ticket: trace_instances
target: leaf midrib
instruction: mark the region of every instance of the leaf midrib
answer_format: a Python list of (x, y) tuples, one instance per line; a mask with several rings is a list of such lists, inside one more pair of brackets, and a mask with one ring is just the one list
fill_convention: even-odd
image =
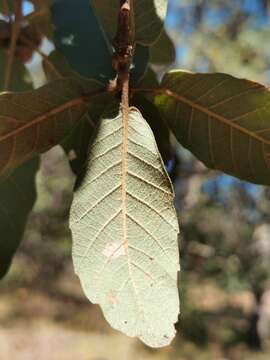
[(123, 138), (122, 151), (122, 175), (121, 180), (122, 202), (123, 228), (123, 243), (127, 259), (128, 270), (129, 278), (131, 282), (133, 289), (135, 297), (140, 313), (144, 317), (144, 313), (143, 308), (139, 299), (139, 295), (138, 290), (133, 278), (132, 273), (132, 267), (133, 263), (130, 257), (129, 250), (128, 238), (127, 223), (128, 214), (127, 209), (127, 199), (128, 193), (127, 188), (128, 166), (128, 152), (129, 130), (129, 122), (130, 108), (124, 105), (123, 104), (122, 113), (122, 123), (123, 127), (122, 134)]
[[(25, 130), (34, 126), (38, 125), (38, 124), (48, 120), (55, 115), (65, 111), (66, 110), (71, 108), (78, 107), (84, 104), (87, 110), (87, 104), (94, 98), (104, 93), (104, 89), (103, 91), (98, 91), (94, 93), (89, 95), (85, 95), (85, 94), (71, 100), (67, 101), (67, 102), (52, 109), (42, 114), (37, 116), (29, 121), (26, 121), (23, 125), (4, 135), (0, 136), (0, 143), (5, 140), (18, 136), (19, 134)], [(6, 117), (10, 119), (16, 120), (14, 117), (14, 119), (10, 116), (11, 117)]]
[[(188, 105), (192, 108), (198, 110), (203, 113), (207, 115), (211, 118), (219, 121), (231, 128), (233, 128), (257, 140), (258, 141), (268, 145), (270, 145), (270, 141), (260, 136), (256, 133), (249, 130), (235, 123), (221, 115), (217, 114), (216, 112), (212, 111), (205, 107), (189, 99), (182, 95), (180, 95), (168, 88), (164, 87), (165, 88), (134, 88), (131, 90), (135, 93), (136, 92), (141, 92), (152, 93), (158, 95), (166, 95), (178, 101)], [(263, 129), (264, 132), (268, 129)]]
[(184, 103), (195, 109), (200, 111), (205, 114), (206, 114), (211, 118), (213, 118), (225, 124), (231, 128), (233, 128), (251, 137), (252, 137), (258, 141), (270, 145), (270, 140), (265, 139), (253, 132), (235, 123), (221, 115), (220, 115), (215, 112), (210, 110), (202, 105), (199, 104), (187, 98), (176, 93), (169, 89), (165, 88), (159, 90), (158, 93), (165, 94), (179, 101), (180, 102)]
[[(36, 117), (30, 121), (28, 121), (23, 125), (8, 133), (4, 135), (0, 136), (0, 142), (1, 142), (10, 138), (18, 136), (18, 135), (26, 129), (30, 128), (40, 123), (49, 119), (53, 116), (66, 110), (73, 107), (79, 106), (85, 103), (84, 97), (80, 97), (62, 105)], [(12, 119), (12, 117), (9, 118)]]

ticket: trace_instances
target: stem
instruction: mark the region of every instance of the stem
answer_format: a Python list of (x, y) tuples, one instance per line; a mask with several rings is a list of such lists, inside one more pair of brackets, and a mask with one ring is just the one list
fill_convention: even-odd
[(29, 22), (33, 20), (36, 20), (36, 18), (46, 16), (48, 14), (49, 16), (49, 12), (47, 8), (46, 10), (46, 7), (43, 8), (39, 10), (36, 10), (28, 15), (26, 17), (25, 15), (25, 20), (29, 21)]
[(115, 50), (113, 58), (113, 66), (117, 71), (117, 79), (118, 87), (121, 91), (121, 103), (123, 115), (123, 121), (127, 123), (128, 121), (129, 97), (129, 78), (130, 66), (132, 62), (133, 57), (134, 39), (134, 21), (133, 0), (120, 0), (117, 31), (113, 43)]
[(7, 0), (3, 0), (2, 2), (3, 10), (4, 15), (6, 15), (9, 19), (10, 24), (12, 21), (12, 19), (9, 7)]
[(133, 46), (135, 42), (135, 19), (134, 4), (134, 0), (129, 0), (130, 6), (130, 14), (131, 12), (130, 21), (130, 41)]
[(8, 57), (5, 71), (4, 86), (3, 86), (5, 91), (7, 91), (9, 87), (11, 78), (12, 68), (14, 60), (16, 49), (17, 40), (20, 32), (21, 21), (23, 16), (22, 13), (22, 0), (14, 0), (14, 7), (15, 21), (11, 23), (12, 28), (11, 39)]
[(48, 65), (58, 78), (62, 78), (63, 76), (54, 65), (50, 60), (49, 57), (40, 50), (37, 45), (25, 36), (22, 34), (21, 33), (20, 38), (21, 42), (30, 47), (30, 49), (31, 49), (39, 54), (42, 58), (44, 62)]
[[(123, 128), (124, 138), (127, 138), (128, 134), (129, 110), (129, 78), (130, 66), (132, 61), (133, 55), (134, 33), (134, 17), (133, 0), (125, 0), (127, 1), (120, 0), (120, 5), (118, 33), (123, 42), (119, 44), (120, 54), (123, 55), (123, 59), (119, 65), (118, 74), (122, 87), (121, 103), (123, 120)], [(124, 47), (127, 47), (123, 50), (123, 49)]]

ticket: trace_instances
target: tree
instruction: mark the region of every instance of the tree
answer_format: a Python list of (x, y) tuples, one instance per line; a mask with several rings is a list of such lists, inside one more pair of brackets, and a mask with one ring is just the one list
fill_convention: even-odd
[[(174, 336), (179, 310), (177, 279), (179, 268), (178, 241), (178, 222), (173, 203), (173, 189), (164, 164), (171, 159), (170, 133), (207, 166), (255, 183), (269, 184), (270, 147), (268, 118), (269, 90), (261, 84), (219, 73), (205, 74), (174, 70), (166, 73), (160, 83), (150, 64), (172, 63), (175, 53), (172, 44), (163, 27), (167, 6), (167, 0), (132, 1), (70, 0), (41, 1), (32, 0), (35, 10), (26, 16), (29, 25), (24, 26), (23, 17), (24, 1), (16, 0), (10, 3), (2, 2), (2, 14), (7, 17), (1, 24), (0, 43), (5, 70), (2, 76), (4, 90), (14, 90), (0, 95), (0, 153), (1, 191), (3, 196), (0, 245), (1, 249), (0, 276), (6, 275), (12, 257), (20, 242), (26, 219), (35, 199), (35, 176), (38, 165), (37, 155), (60, 143), (67, 153), (76, 153), (70, 164), (77, 177), (69, 224), (73, 235), (73, 258), (75, 270), (80, 278), (85, 294), (92, 302), (100, 304), (105, 316), (112, 326), (131, 336), (136, 336), (150, 346), (159, 347), (169, 344)], [(32, 91), (18, 92), (27, 89), (24, 64), (35, 51), (41, 54), (48, 84)], [(55, 44), (55, 51), (47, 58), (40, 49), (40, 42), (46, 36)], [(18, 197), (24, 198), (29, 191), (29, 196), (21, 207), (16, 204)]]

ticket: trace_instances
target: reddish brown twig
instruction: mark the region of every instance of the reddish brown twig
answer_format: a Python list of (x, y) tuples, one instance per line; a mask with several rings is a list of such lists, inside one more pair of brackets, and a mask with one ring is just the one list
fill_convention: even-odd
[(114, 50), (115, 50), (113, 57), (112, 66), (117, 72), (117, 86), (121, 91), (121, 103), (123, 114), (124, 122), (128, 122), (129, 95), (129, 76), (130, 66), (132, 62), (134, 50), (133, 29), (133, 16), (134, 18), (133, 9), (133, 0), (120, 0), (119, 12), (118, 19), (118, 25), (116, 35), (113, 41)]

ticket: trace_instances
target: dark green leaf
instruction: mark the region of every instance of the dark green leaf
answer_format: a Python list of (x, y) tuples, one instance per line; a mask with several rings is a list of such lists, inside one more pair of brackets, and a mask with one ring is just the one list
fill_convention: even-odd
[[(14, 254), (21, 241), (28, 215), (34, 204), (36, 196), (35, 180), (35, 176), (38, 168), (39, 160), (35, 158), (13, 171), (8, 177), (1, 178), (0, 183), (0, 269), (0, 278), (2, 278), (7, 272)], [(29, 75), (23, 64), (15, 59), (14, 60), (9, 88), (14, 91), (26, 91), (32, 89)], [(0, 50), (0, 87), (3, 88), (5, 68), (7, 60), (7, 53)]]
[[(30, 90), (32, 89), (32, 85), (30, 75), (25, 67), (22, 63), (15, 59), (14, 60), (11, 76), (10, 83), (10, 89), (12, 89), (12, 91), (20, 92)], [(6, 51), (0, 50), (0, 89), (3, 89), (5, 70), (8, 56)]]
[(131, 84), (135, 84), (140, 81), (145, 74), (146, 72), (149, 61), (149, 48), (138, 44), (136, 47), (133, 61), (133, 65), (131, 69), (131, 79), (130, 77)]
[(150, 62), (157, 65), (168, 65), (174, 62), (176, 57), (176, 53), (174, 44), (169, 36), (165, 30), (163, 30), (160, 36), (156, 42), (150, 47)]
[(55, 28), (54, 36), (56, 48), (62, 52), (72, 69), (84, 77), (93, 78), (102, 82), (106, 82), (115, 76), (111, 63), (112, 51), (111, 45), (107, 40), (105, 34), (98, 21), (90, 3), (89, 0), (55, 0), (51, 8), (52, 18)]
[[(154, 89), (159, 88), (159, 82), (157, 76), (157, 75), (150, 65), (149, 66), (144, 76), (140, 81), (138, 85), (139, 88), (148, 88), (146, 89), (152, 88)], [(152, 98), (153, 96), (153, 94), (149, 93), (151, 94), (145, 94), (149, 97)]]
[(46, 59), (47, 60), (43, 59), (43, 67), (46, 77), (48, 81), (52, 81), (65, 77), (75, 77), (79, 79), (82, 79), (79, 74), (73, 71), (67, 62), (67, 61), (63, 54), (58, 50), (55, 50), (50, 53)]
[(13, 256), (19, 245), (23, 236), (26, 221), (36, 199), (36, 195), (35, 176), (38, 169), (39, 161), (36, 157), (28, 162), (22, 165), (7, 177), (0, 181), (0, 279), (4, 276), (8, 270)]
[(89, 116), (87, 113), (84, 117), (70, 134), (61, 144), (68, 156), (72, 170), (77, 176), (83, 173), (88, 152), (89, 144), (91, 139), (95, 132), (96, 125)]

